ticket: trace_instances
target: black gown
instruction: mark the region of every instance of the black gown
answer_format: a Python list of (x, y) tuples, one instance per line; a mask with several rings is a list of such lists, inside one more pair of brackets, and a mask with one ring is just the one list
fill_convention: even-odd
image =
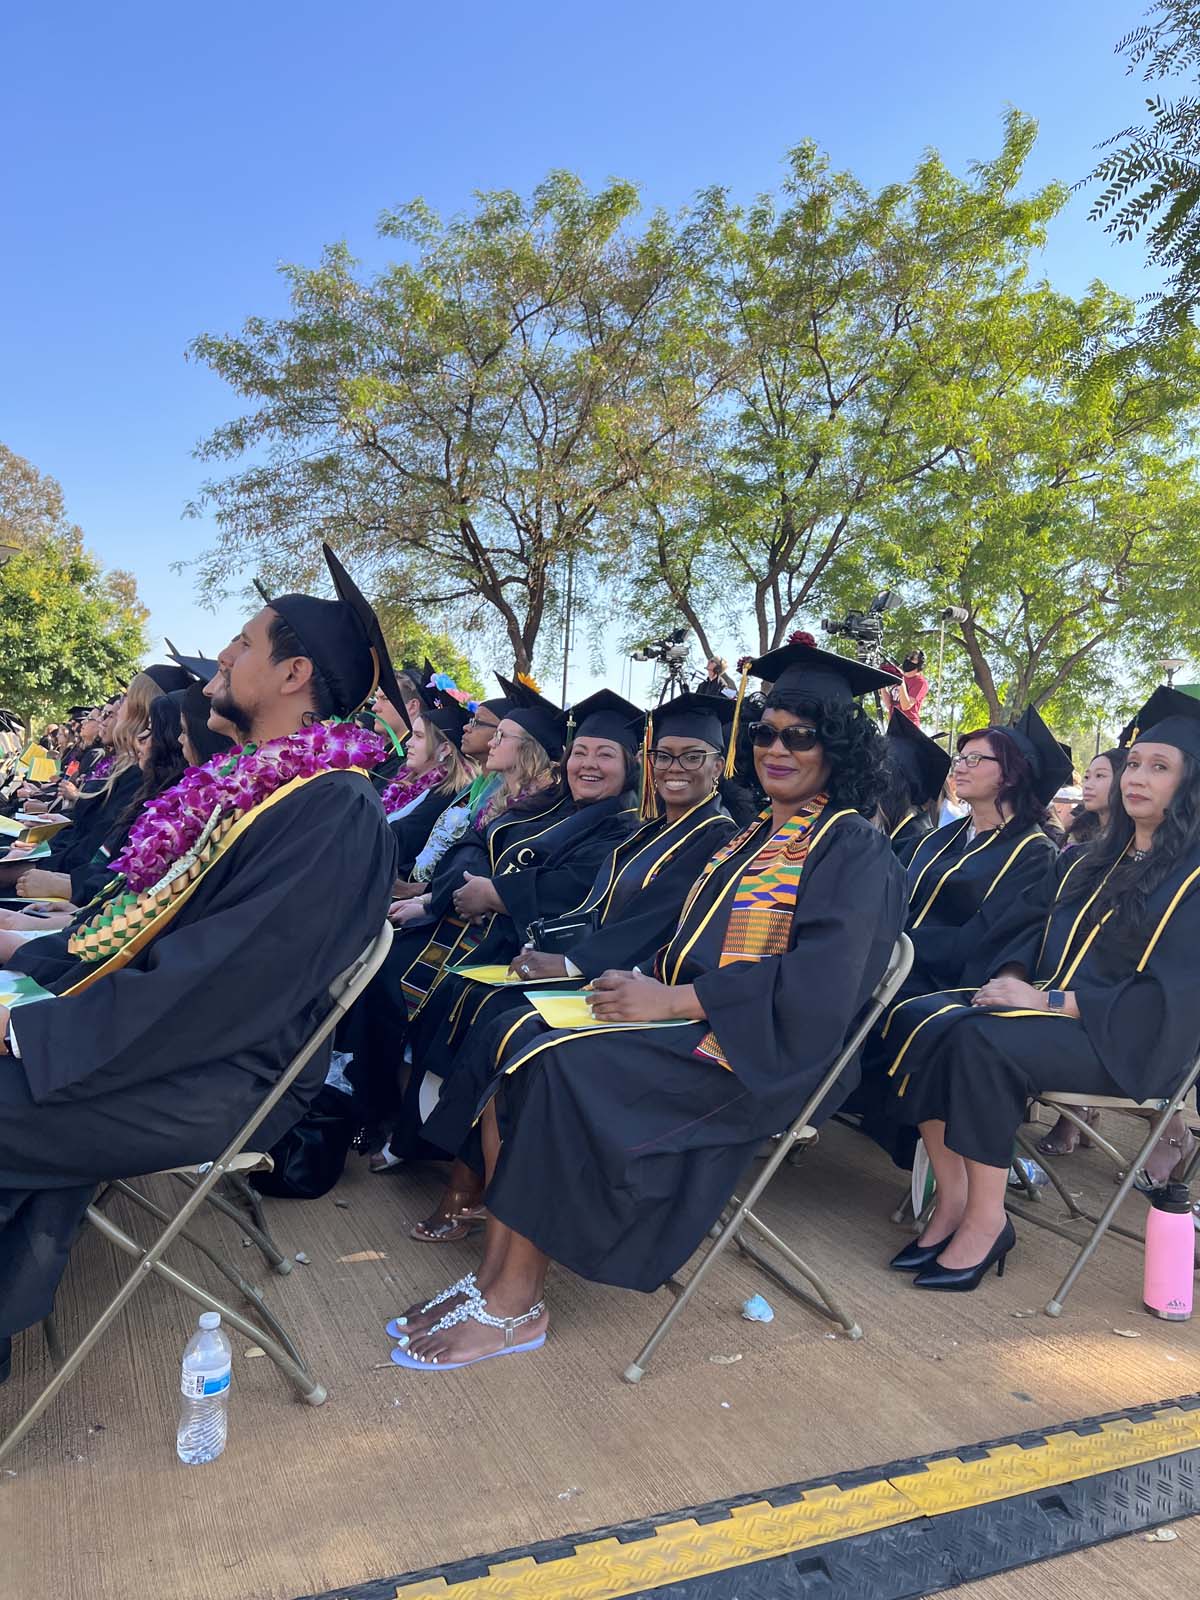
[[(213, 864), (168, 926), (127, 964), (76, 994), (61, 994), (87, 970), (60, 951), (58, 981), (45, 982), (58, 996), (14, 1010), (11, 1021), (20, 1058), (0, 1057), (0, 1338), (47, 1314), (74, 1233), (97, 1183), (211, 1159), (249, 1114), (313, 1027), (325, 1004), (328, 985), (376, 935), (385, 917), (394, 864), (392, 840), (371, 783), (360, 774), (337, 771), (312, 780), (272, 806)], [(266, 1149), (298, 1118), (325, 1078), (328, 1050), (319, 1053), (255, 1139)]]
[(356, 1115), (367, 1132), (369, 1142), (388, 1129), (399, 1113), (399, 1074), (406, 1041), (409, 1012), (436, 979), (443, 959), (472, 933), (467, 924), (453, 913), (453, 893), (462, 885), (464, 871), (486, 876), (503, 869), (525, 843), (553, 825), (573, 804), (557, 789), (543, 791), (493, 816), (481, 832), (472, 827), (442, 855), (429, 886), (430, 914), (396, 932), (387, 960), (338, 1031), (337, 1046), (349, 1058), (344, 1069), (355, 1093)]
[[(503, 1146), (486, 1201), (493, 1215), (574, 1272), (596, 1281), (652, 1292), (687, 1260), (720, 1213), (758, 1142), (790, 1124), (833, 1061), (883, 973), (904, 921), (904, 879), (886, 838), (855, 812), (843, 812), (816, 829), (800, 881), (785, 954), (720, 966), (733, 891), (772, 832), (769, 819), (759, 822), (698, 890), (659, 962), (665, 980), (695, 986), (708, 1020), (663, 1028), (594, 1028), (548, 1031), (529, 1046), (504, 1048), (494, 1085)], [(696, 1051), (712, 1030), (730, 1069)], [(821, 1112), (828, 1116), (844, 1090), (839, 1084)]]
[[(593, 922), (565, 950), (578, 976), (552, 981), (555, 989), (578, 989), (606, 970), (651, 970), (657, 953), (673, 935), (688, 892), (709, 858), (733, 835), (737, 826), (714, 797), (695, 807), (674, 823), (659, 817), (643, 825), (613, 850), (601, 867), (585, 900), (563, 916), (563, 921)], [(459, 992), (460, 1003), (447, 1031), (445, 1051), (433, 1067), (443, 1079), (439, 1107), (456, 1107), (443, 1116), (444, 1127), (467, 1127), (494, 1068), (495, 1048), (517, 1009), (524, 1012), (527, 1027), (521, 1039), (535, 1038), (547, 1030), (538, 1013), (527, 1005), (526, 991), (547, 988), (547, 979), (493, 988), (464, 982)], [(419, 1096), (405, 1101), (411, 1115), (419, 1115)], [(478, 1150), (464, 1153), (478, 1166)]]
[[(1029, 1096), (1040, 1090), (1119, 1095), (1138, 1100), (1169, 1096), (1200, 1047), (1200, 986), (1195, 979), (1195, 953), (1200, 944), (1200, 849), (1193, 849), (1148, 899), (1145, 924), (1135, 932), (1122, 927), (1109, 912), (1096, 919), (1090, 905), (1064, 893), (1082, 857), (1064, 862), (1048, 913), (1041, 916), (1036, 889), (1026, 897), (1027, 918), (1014, 907), (1007, 941), (999, 938), (965, 988), (916, 998), (893, 1012), (889, 1034), (896, 1113), (907, 1121), (946, 1120), (948, 1146), (968, 1158), (1002, 1168), (1011, 1160), (1012, 1140)], [(1081, 1018), (1034, 1008), (975, 1009), (970, 993), (989, 977), (1014, 964), (1024, 968), (1038, 988), (1068, 990), (1074, 995)]]
[(907, 869), (918, 846), (934, 829), (933, 821), (927, 810), (912, 809), (889, 834), (893, 849), (902, 866)]
[(72, 812), (71, 826), (62, 830), (51, 842), (51, 856), (33, 864), (47, 870), (67, 874), (87, 866), (102, 843), (137, 799), (145, 780), (140, 768), (135, 763), (117, 776), (109, 793), (105, 794), (103, 785), (92, 794), (81, 795)]
[(464, 795), (432, 790), (425, 794), (411, 811), (389, 822), (397, 847), (398, 876), (405, 880), (410, 879), (416, 858), (426, 843), (435, 824), (450, 805), (460, 803)]

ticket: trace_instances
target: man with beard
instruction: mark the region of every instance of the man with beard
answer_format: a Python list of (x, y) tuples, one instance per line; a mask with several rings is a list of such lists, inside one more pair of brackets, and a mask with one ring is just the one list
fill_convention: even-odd
[[(191, 770), (138, 820), (113, 868), (124, 875), (125, 889), (63, 934), (37, 942), (36, 976), (48, 993), (10, 1015), (0, 1006), (0, 1374), (6, 1373), (11, 1335), (47, 1315), (75, 1231), (96, 1186), (104, 1181), (212, 1159), (257, 1105), (324, 1012), (329, 984), (366, 946), (383, 925), (395, 870), (393, 841), (367, 772), (388, 748), (378, 736), (344, 720), (368, 702), (379, 684), (390, 697), (395, 684), (378, 621), (328, 549), (337, 601), (287, 594), (260, 610), (222, 653), (211, 690), (214, 714), (242, 735), (244, 747)], [(328, 1051), (319, 1053), (261, 1130), (264, 1148), (280, 1139), (325, 1080)]]

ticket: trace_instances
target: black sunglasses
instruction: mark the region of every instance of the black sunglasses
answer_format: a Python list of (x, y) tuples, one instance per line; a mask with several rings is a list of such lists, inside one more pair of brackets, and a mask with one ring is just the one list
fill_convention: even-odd
[(748, 725), (749, 736), (754, 747), (760, 749), (769, 749), (778, 740), (787, 752), (794, 754), (810, 751), (818, 743), (818, 730), (793, 724), (780, 729), (764, 721), (755, 721)]

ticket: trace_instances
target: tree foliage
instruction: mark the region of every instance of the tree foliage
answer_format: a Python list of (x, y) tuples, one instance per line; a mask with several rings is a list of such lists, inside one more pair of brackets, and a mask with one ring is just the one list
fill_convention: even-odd
[(629, 226), (639, 206), (634, 186), (616, 181), (593, 195), (569, 174), (552, 173), (527, 201), (510, 192), (479, 194), (474, 213), (443, 224), (419, 201), (383, 216), (380, 234), (408, 248), (408, 257), (365, 279), (344, 245), (329, 249), (317, 269), (288, 268), (293, 314), (275, 322), (251, 318), (238, 338), (201, 337), (192, 349), (254, 407), (204, 443), (203, 457), (226, 462), (257, 451), (261, 458), (205, 489), (217, 517), (221, 540), (202, 567), (206, 583), (218, 586), (230, 563), (253, 557), (270, 577), (302, 578), (313, 569), (318, 536), (331, 539), (352, 562), (377, 567), (380, 581), (408, 595), (410, 608), (452, 615), (469, 629), (497, 618), (519, 668), (527, 668), (566, 560), (588, 565), (597, 546), (622, 547), (636, 491), (660, 472), (665, 446), (715, 387), (704, 319), (687, 317), (688, 271), (669, 222), (657, 214), (637, 233)]
[[(1169, 99), (1157, 94), (1146, 99), (1147, 121), (1121, 129), (1101, 146), (1107, 152), (1093, 169), (1089, 180), (1103, 186), (1092, 204), (1090, 217), (1104, 222), (1105, 231), (1126, 242), (1144, 233), (1149, 261), (1167, 273), (1167, 290), (1157, 298), (1151, 322), (1156, 326), (1189, 317), (1200, 300), (1200, 97), (1193, 93)], [(1186, 75), (1200, 81), (1200, 4), (1195, 0), (1157, 0), (1146, 12), (1148, 20), (1121, 39), (1115, 48), (1127, 57), (1127, 73), (1139, 71), (1147, 82)]]
[(22, 716), (27, 724), (62, 716), (70, 705), (97, 702), (135, 673), (146, 648), (145, 625), (148, 614), (137, 600), (131, 575), (117, 571), (105, 574), (96, 558), (86, 550), (80, 529), (67, 520), (58, 483), (0, 444), (0, 542), (17, 550), (0, 567), (0, 703)]

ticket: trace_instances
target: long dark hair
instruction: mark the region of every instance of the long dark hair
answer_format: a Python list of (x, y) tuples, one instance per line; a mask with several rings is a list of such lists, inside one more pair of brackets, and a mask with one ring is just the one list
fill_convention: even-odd
[(996, 806), (1008, 819), (1005, 825), (1017, 834), (1034, 825), (1047, 832), (1047, 809), (1034, 791), (1034, 775), (1030, 764), (1013, 739), (1003, 727), (989, 726), (963, 735), (957, 740), (960, 752), (970, 741), (988, 737), (999, 766), (1001, 782), (995, 801)]
[(885, 740), (873, 718), (857, 703), (832, 705), (801, 692), (773, 689), (766, 699), (764, 710), (774, 709), (813, 720), (818, 732), (818, 740), (830, 765), (829, 794), (832, 803), (854, 809), (869, 817), (873, 814), (886, 786)]
[(172, 693), (159, 696), (149, 707), (150, 747), (148, 760), (144, 769), (142, 786), (129, 808), (122, 814), (113, 831), (128, 830), (147, 802), (155, 798), (179, 781), (186, 769), (186, 761), (179, 740), (181, 725), (181, 694)]
[(1131, 854), (1122, 858), (1134, 834), (1134, 824), (1125, 809), (1118, 781), (1111, 794), (1108, 827), (1088, 850), (1065, 883), (1063, 901), (1080, 901), (1100, 890), (1089, 917), (1094, 921), (1111, 909), (1114, 923), (1129, 933), (1141, 933), (1147, 922), (1147, 901), (1185, 856), (1200, 846), (1200, 764), (1186, 752), (1180, 751), (1183, 768), (1181, 781), (1154, 836), (1153, 847), (1144, 860), (1134, 860)]

